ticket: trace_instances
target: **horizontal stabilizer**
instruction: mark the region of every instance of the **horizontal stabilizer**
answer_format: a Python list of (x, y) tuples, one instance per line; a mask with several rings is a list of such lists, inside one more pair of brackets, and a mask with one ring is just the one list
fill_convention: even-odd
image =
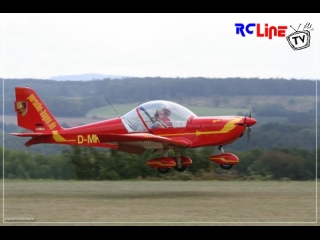
[(22, 137), (29, 137), (44, 136), (48, 136), (53, 134), (51, 133), (41, 133), (39, 132), (35, 133), (29, 132), (31, 133), (9, 133), (10, 135)]

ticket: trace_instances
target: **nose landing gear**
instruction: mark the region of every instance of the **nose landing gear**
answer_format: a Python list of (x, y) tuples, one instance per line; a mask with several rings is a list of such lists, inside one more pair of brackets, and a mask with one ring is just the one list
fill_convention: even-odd
[(217, 154), (217, 155), (210, 156), (210, 160), (214, 162), (219, 164), (220, 167), (224, 170), (228, 170), (232, 168), (235, 163), (236, 165), (239, 161), (239, 158), (235, 155), (231, 153), (224, 153), (224, 151), (222, 145), (220, 145), (218, 149), (222, 152), (221, 154)]

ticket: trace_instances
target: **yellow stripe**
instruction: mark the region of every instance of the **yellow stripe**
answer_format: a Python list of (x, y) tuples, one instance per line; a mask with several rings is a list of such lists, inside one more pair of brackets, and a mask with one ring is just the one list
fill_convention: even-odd
[(236, 160), (227, 160), (224, 158), (211, 157), (210, 160), (220, 160), (226, 163), (239, 162)]
[(174, 166), (176, 165), (172, 163), (170, 164), (164, 164), (160, 162), (154, 162), (150, 163), (152, 162), (147, 162), (147, 165), (152, 165), (157, 164), (161, 166)]
[(242, 118), (240, 117), (238, 117), (226, 123), (222, 129), (218, 131), (210, 131), (202, 132), (197, 130), (194, 132), (189, 133), (171, 134), (161, 134), (158, 136), (178, 136), (189, 135), (193, 135), (195, 134), (196, 136), (205, 135), (216, 134), (220, 134), (229, 132), (235, 128), (235, 123), (238, 123)]
[(77, 141), (75, 140), (68, 140), (61, 136), (58, 132), (59, 131), (52, 131), (53, 137), (53, 139), (57, 142), (64, 142), (73, 141)]
[(237, 118), (236, 118), (232, 120), (225, 124), (225, 125), (222, 130), (216, 131), (208, 131), (206, 132), (196, 131), (196, 136), (202, 135), (205, 134), (218, 134), (225, 133), (229, 132), (235, 128), (235, 123), (239, 122), (239, 121), (243, 118), (239, 117)]
[(225, 158), (218, 158), (214, 157), (216, 158), (210, 158), (210, 160), (220, 160), (224, 162), (227, 162)]

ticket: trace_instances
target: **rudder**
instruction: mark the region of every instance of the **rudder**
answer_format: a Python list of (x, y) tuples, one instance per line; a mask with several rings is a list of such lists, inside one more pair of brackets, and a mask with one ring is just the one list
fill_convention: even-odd
[(16, 98), (15, 105), (15, 109), (17, 116), (17, 120), (18, 126), (28, 129), (34, 132), (45, 132), (62, 129), (62, 128), (58, 122), (53, 116), (47, 107), (34, 90), (28, 87), (15, 87), (15, 94)]

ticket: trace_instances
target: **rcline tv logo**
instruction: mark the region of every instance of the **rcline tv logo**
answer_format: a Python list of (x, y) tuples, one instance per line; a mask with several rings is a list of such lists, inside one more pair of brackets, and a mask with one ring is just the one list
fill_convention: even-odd
[(300, 50), (306, 48), (310, 46), (310, 38), (311, 40), (310, 32), (307, 30), (304, 29), (311, 29), (310, 31), (313, 31), (313, 28), (311, 30), (312, 25), (313, 24), (307, 23), (306, 24), (303, 29), (304, 30), (298, 31), (300, 27), (301, 23), (299, 26), (297, 30), (295, 30), (290, 24), (290, 27), (294, 29), (295, 31), (295, 32), (287, 36), (286, 38), (289, 44), (293, 50)]
[(265, 24), (264, 29), (261, 29), (264, 27), (260, 27), (260, 24), (250, 23), (246, 25), (245, 25), (241, 23), (235, 23), (236, 30), (236, 34), (241, 34), (243, 38), (244, 37), (246, 36), (245, 33), (246, 32), (248, 34), (253, 34), (255, 31), (257, 37), (267, 37), (271, 40), (273, 36), (281, 37), (285, 37), (285, 31), (287, 28), (287, 26), (272, 26), (268, 27), (268, 24)]

